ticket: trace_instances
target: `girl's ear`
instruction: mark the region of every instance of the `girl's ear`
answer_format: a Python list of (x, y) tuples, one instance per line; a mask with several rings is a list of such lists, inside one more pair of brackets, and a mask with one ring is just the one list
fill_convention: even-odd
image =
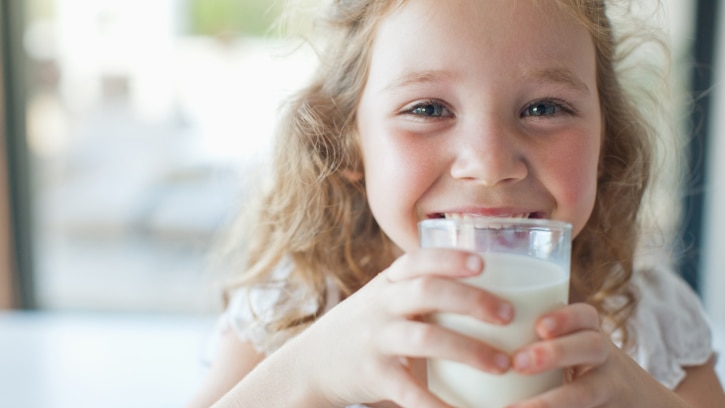
[(364, 175), (363, 171), (348, 169), (342, 169), (341, 172), (342, 176), (350, 182), (354, 183), (359, 181), (363, 179)]

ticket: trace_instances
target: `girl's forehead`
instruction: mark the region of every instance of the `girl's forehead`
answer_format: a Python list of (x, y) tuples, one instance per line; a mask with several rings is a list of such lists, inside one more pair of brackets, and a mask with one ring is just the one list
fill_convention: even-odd
[[(532, 67), (551, 64), (564, 65), (589, 65), (594, 58), (592, 38), (584, 27), (575, 19), (551, 0), (465, 0), (442, 1), (434, 0), (409, 0), (392, 10), (379, 22), (373, 43), (371, 75), (379, 74), (388, 77), (399, 71), (445, 71), (451, 74), (466, 70), (472, 63), (485, 68), (491, 60), (523, 73), (532, 71)], [(487, 74), (482, 68), (480, 74)]]
[[(596, 31), (605, 15), (605, 6), (603, 0), (591, 0), (582, 2), (581, 0), (422, 0), (402, 0), (394, 1), (382, 0), (388, 7), (378, 8), (382, 13), (373, 19), (377, 25), (400, 14), (413, 14), (429, 23), (436, 23), (434, 17), (454, 16), (454, 20), (460, 20), (461, 15), (455, 13), (464, 10), (463, 16), (468, 20), (489, 24), (496, 23), (506, 27), (508, 33), (515, 33), (522, 28), (521, 23), (534, 23), (557, 27), (564, 21)], [(603, 24), (608, 25), (608, 21)]]
[[(518, 37), (521, 42), (534, 42), (541, 44), (563, 38), (545, 37), (544, 34), (566, 37), (573, 30), (583, 30), (584, 22), (574, 17), (574, 5), (565, 6), (557, 0), (451, 0), (447, 1), (431, 0), (407, 0), (394, 7), (388, 8), (378, 21), (377, 33), (384, 30), (402, 38), (413, 36), (422, 43), (430, 40), (432, 35), (450, 35), (446, 40), (453, 44), (471, 40), (477, 43), (495, 40), (499, 37)], [(540, 30), (539, 36), (532, 30)]]

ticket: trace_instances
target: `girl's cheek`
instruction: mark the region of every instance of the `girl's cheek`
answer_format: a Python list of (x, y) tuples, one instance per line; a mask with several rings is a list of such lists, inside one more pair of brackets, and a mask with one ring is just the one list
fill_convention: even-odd
[(560, 192), (554, 194), (557, 199), (557, 206), (560, 212), (559, 217), (571, 223), (574, 227), (573, 236), (579, 235), (578, 234), (591, 216), (595, 204), (597, 189), (596, 170), (590, 169), (585, 166), (570, 168), (563, 168), (560, 173), (559, 184), (558, 188)]

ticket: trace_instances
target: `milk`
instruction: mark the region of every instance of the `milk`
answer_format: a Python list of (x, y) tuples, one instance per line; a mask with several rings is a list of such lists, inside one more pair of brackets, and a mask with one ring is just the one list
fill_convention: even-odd
[[(484, 271), (481, 275), (464, 280), (472, 285), (479, 286), (510, 301), (515, 308), (515, 317), (510, 324), (503, 326), (489, 324), (468, 316), (453, 314), (438, 314), (432, 318), (437, 323), (456, 331), (481, 339), (492, 346), (509, 353), (538, 340), (534, 327), (535, 321), (541, 314), (563, 307), (568, 302), (568, 272), (556, 264), (520, 255), (493, 253), (482, 254), (485, 261)], [(536, 375), (521, 375), (511, 371), (503, 375), (489, 374), (460, 363), (445, 360), (429, 359), (428, 364), (428, 385), (433, 392), (449, 404), (461, 408), (500, 408), (550, 389), (562, 383), (562, 370), (554, 370)]]

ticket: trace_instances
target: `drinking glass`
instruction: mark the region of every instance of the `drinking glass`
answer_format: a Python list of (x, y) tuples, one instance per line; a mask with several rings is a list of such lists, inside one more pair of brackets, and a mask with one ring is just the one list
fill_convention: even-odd
[[(479, 253), (485, 261), (482, 275), (463, 279), (466, 283), (480, 287), (511, 302), (514, 308), (513, 322), (503, 326), (486, 323), (466, 315), (443, 313), (434, 314), (430, 319), (440, 325), (481, 340), (505, 352), (510, 353), (537, 340), (534, 321), (544, 313), (560, 308), (568, 303), (571, 250), (571, 224), (554, 220), (493, 218), (480, 217), (460, 219), (432, 219), (419, 222), (419, 238), (421, 248), (437, 247), (456, 248)], [(439, 359), (429, 359), (428, 364), (428, 386), (437, 395), (451, 405), (462, 408), (499, 408), (541, 393), (562, 383), (564, 373), (557, 369), (534, 375), (524, 375), (511, 371), (501, 375), (487, 373), (461, 363)]]

